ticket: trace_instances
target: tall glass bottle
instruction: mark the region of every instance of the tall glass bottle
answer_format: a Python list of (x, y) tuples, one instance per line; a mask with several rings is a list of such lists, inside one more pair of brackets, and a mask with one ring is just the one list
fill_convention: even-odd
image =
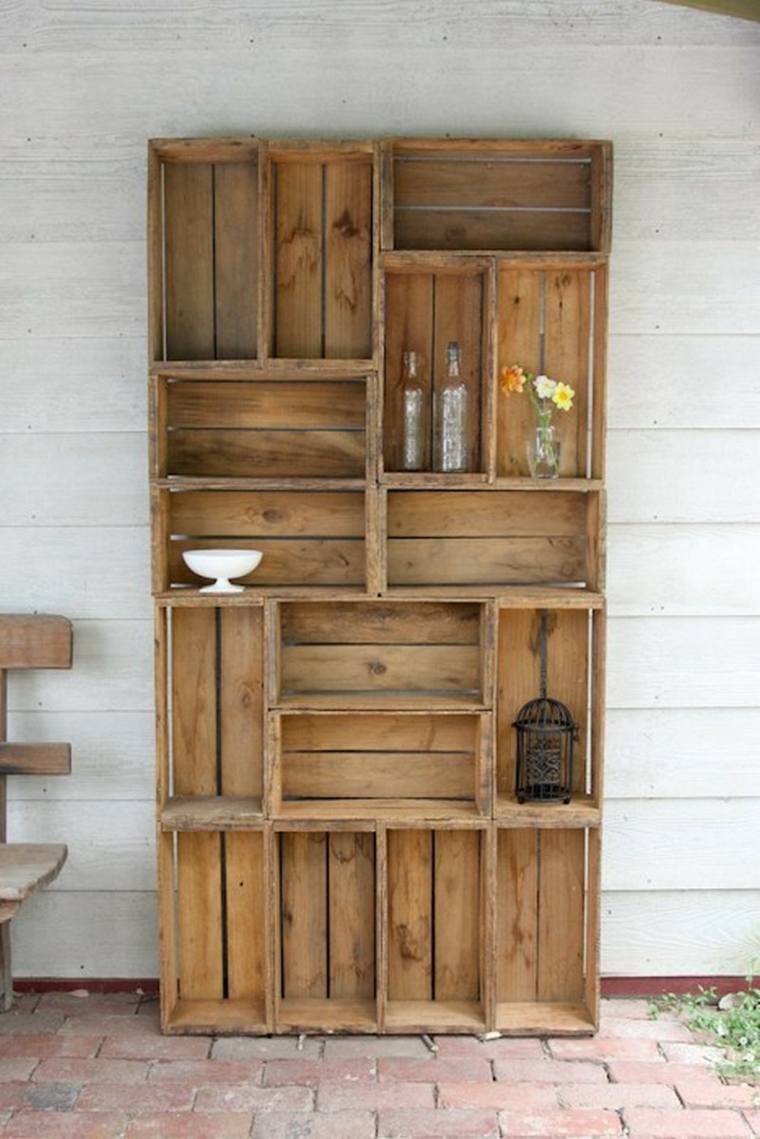
[(447, 379), (438, 396), (437, 423), (438, 454), (436, 468), (444, 472), (462, 472), (467, 470), (468, 390), (461, 374), (460, 346), (455, 340), (447, 345)]
[(424, 392), (418, 378), (417, 354), (413, 351), (406, 351), (403, 356), (403, 424), (402, 465), (403, 470), (415, 471), (422, 470), (424, 465), (425, 445), (425, 409)]

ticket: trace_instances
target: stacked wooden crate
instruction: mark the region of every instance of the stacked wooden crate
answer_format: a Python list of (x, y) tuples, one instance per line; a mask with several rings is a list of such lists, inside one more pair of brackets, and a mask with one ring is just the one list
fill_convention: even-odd
[[(590, 1032), (597, 1019), (603, 668), (604, 391), (611, 154), (607, 142), (418, 140), (325, 143), (239, 139), (155, 141), (150, 146), (149, 220), (153, 581), (157, 610), (158, 813), (161, 914), (162, 1024), (169, 1032), (414, 1031)], [(470, 406), (467, 474), (401, 470), (402, 352), (416, 350), (428, 400), (441, 389), (449, 340), (459, 341)], [(548, 614), (549, 688), (580, 724), (573, 800), (569, 806), (516, 803), (514, 719), (523, 702), (538, 694), (541, 614)], [(499, 393), (498, 372), (512, 362), (559, 378), (576, 388), (575, 409), (561, 418), (562, 466), (556, 480), (531, 479), (525, 449), (533, 426), (526, 398)], [(241, 595), (204, 595), (181, 559), (184, 549), (223, 546), (260, 548), (265, 556)]]

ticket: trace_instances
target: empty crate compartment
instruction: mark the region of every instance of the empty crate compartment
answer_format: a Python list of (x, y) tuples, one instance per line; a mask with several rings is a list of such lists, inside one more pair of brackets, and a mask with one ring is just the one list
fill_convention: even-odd
[(402, 713), (394, 714), (350, 713), (308, 713), (280, 716), (279, 765), (275, 779), (274, 812), (288, 818), (338, 814), (353, 817), (417, 813), (417, 817), (445, 817), (451, 814), (474, 813), (484, 797), (480, 784), (487, 785), (481, 749), (481, 718), (478, 714)]
[(388, 587), (465, 586), (492, 586), (523, 584), (559, 584), (582, 583), (586, 580), (586, 513), (590, 499), (589, 494), (530, 491), (410, 491), (394, 490), (387, 493)]
[(545, 1034), (593, 1031), (595, 998), (593, 980), (596, 968), (596, 920), (588, 901), (588, 892), (598, 870), (598, 831), (579, 829), (504, 829), (497, 829), (496, 974), (496, 1029), (506, 1032)]
[(185, 564), (181, 554), (190, 549), (229, 547), (260, 550), (264, 554), (256, 571), (239, 580), (254, 587), (328, 586), (361, 589), (365, 581), (365, 500), (364, 491), (212, 490), (162, 490), (168, 503), (165, 513), (167, 580), (157, 583), (160, 591), (172, 585), (199, 586), (202, 582)]
[(279, 911), (277, 927), (279, 978), (276, 1006), (276, 1027), (281, 1030), (374, 1031), (376, 1027), (376, 928), (375, 905), (376, 839), (372, 831), (320, 831), (283, 832), (279, 834)]
[(201, 142), (158, 149), (159, 164), (152, 176), (151, 192), (157, 202), (155, 244), (151, 250), (159, 311), (154, 314), (153, 338), (156, 359), (185, 360), (208, 359), (251, 359), (257, 356), (257, 310), (259, 259), (258, 145), (254, 142), (241, 146), (218, 144), (218, 161), (196, 161), (208, 147)]
[(387, 986), (386, 1027), (387, 1031), (423, 1032), (434, 1024), (440, 1032), (474, 1032), (484, 1027), (483, 994), (484, 867), (485, 831), (474, 829), (445, 830), (425, 829), (388, 830), (387, 835)]
[(396, 249), (439, 250), (588, 250), (594, 248), (591, 219), (592, 191), (592, 162), (601, 160), (601, 148), (581, 143), (557, 143), (553, 153), (542, 143), (539, 151), (527, 144), (456, 142), (426, 146), (411, 140), (393, 147), (393, 244)]
[(162, 779), (169, 793), (166, 826), (186, 828), (203, 824), (203, 819), (242, 816), (249, 820), (261, 815), (263, 783), (263, 660), (262, 607), (203, 607), (171, 607), (170, 612), (169, 692), (160, 695), (170, 715), (162, 714), (162, 724), (170, 717), (171, 733), (165, 732), (164, 748), (168, 750), (168, 763)]
[(171, 961), (169, 978), (163, 995), (165, 1003), (164, 1026), (167, 1031), (213, 1033), (272, 1030), (265, 994), (271, 982), (269, 975), (269, 926), (266, 901), (271, 873), (266, 832), (262, 830), (246, 832), (199, 832), (161, 835), (162, 886), (166, 896), (177, 900), (172, 912), (173, 927), (166, 930), (166, 952)]
[(272, 356), (291, 358), (340, 358), (365, 359), (372, 356), (373, 194), (373, 152), (370, 144), (357, 150), (312, 147), (308, 150), (271, 151), (272, 232)]
[(244, 478), (344, 478), (363, 479), (365, 475), (366, 429), (365, 381), (361, 379), (316, 382), (280, 379), (242, 380), (176, 380), (168, 377), (162, 399), (166, 431), (161, 475), (176, 476)]
[(483, 705), (481, 653), (483, 606), (475, 603), (356, 601), (325, 603), (306, 601), (280, 604), (278, 702), (285, 707), (324, 708), (429, 708)]

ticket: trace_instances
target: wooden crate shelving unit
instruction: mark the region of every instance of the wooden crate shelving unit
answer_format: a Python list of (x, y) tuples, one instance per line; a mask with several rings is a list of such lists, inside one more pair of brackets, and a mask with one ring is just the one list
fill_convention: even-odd
[[(150, 457), (156, 644), (162, 1023), (165, 1032), (418, 1032), (589, 1033), (598, 1018), (599, 860), (602, 788), (604, 657), (604, 436), (607, 270), (610, 238), (611, 146), (605, 142), (417, 139), (326, 143), (243, 139), (153, 141), (149, 147)], [(568, 704), (580, 728), (574, 794), (569, 806), (516, 803), (514, 715), (538, 690), (541, 614), (548, 616), (550, 693)], [(448, 340), (459, 339), (471, 405), (468, 473), (432, 471), (432, 434), (424, 472), (401, 470), (401, 356), (415, 349), (430, 409), (443, 380)], [(533, 424), (527, 400), (499, 394), (498, 372), (513, 361), (571, 383), (577, 394), (573, 413), (555, 418), (563, 441), (559, 479), (530, 479), (524, 444)], [(181, 559), (184, 549), (220, 544), (260, 548), (265, 557), (242, 595), (203, 595)]]

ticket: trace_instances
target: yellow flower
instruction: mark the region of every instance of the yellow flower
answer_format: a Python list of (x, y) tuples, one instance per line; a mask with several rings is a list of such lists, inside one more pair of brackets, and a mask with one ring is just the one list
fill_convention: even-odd
[(566, 384), (559, 382), (552, 397), (553, 401), (558, 408), (562, 410), (568, 411), (572, 408), (573, 400), (575, 393), (573, 388)]
[(501, 375), (501, 388), (506, 392), (522, 392), (527, 378), (523, 368), (517, 365), (512, 365), (503, 369)]

